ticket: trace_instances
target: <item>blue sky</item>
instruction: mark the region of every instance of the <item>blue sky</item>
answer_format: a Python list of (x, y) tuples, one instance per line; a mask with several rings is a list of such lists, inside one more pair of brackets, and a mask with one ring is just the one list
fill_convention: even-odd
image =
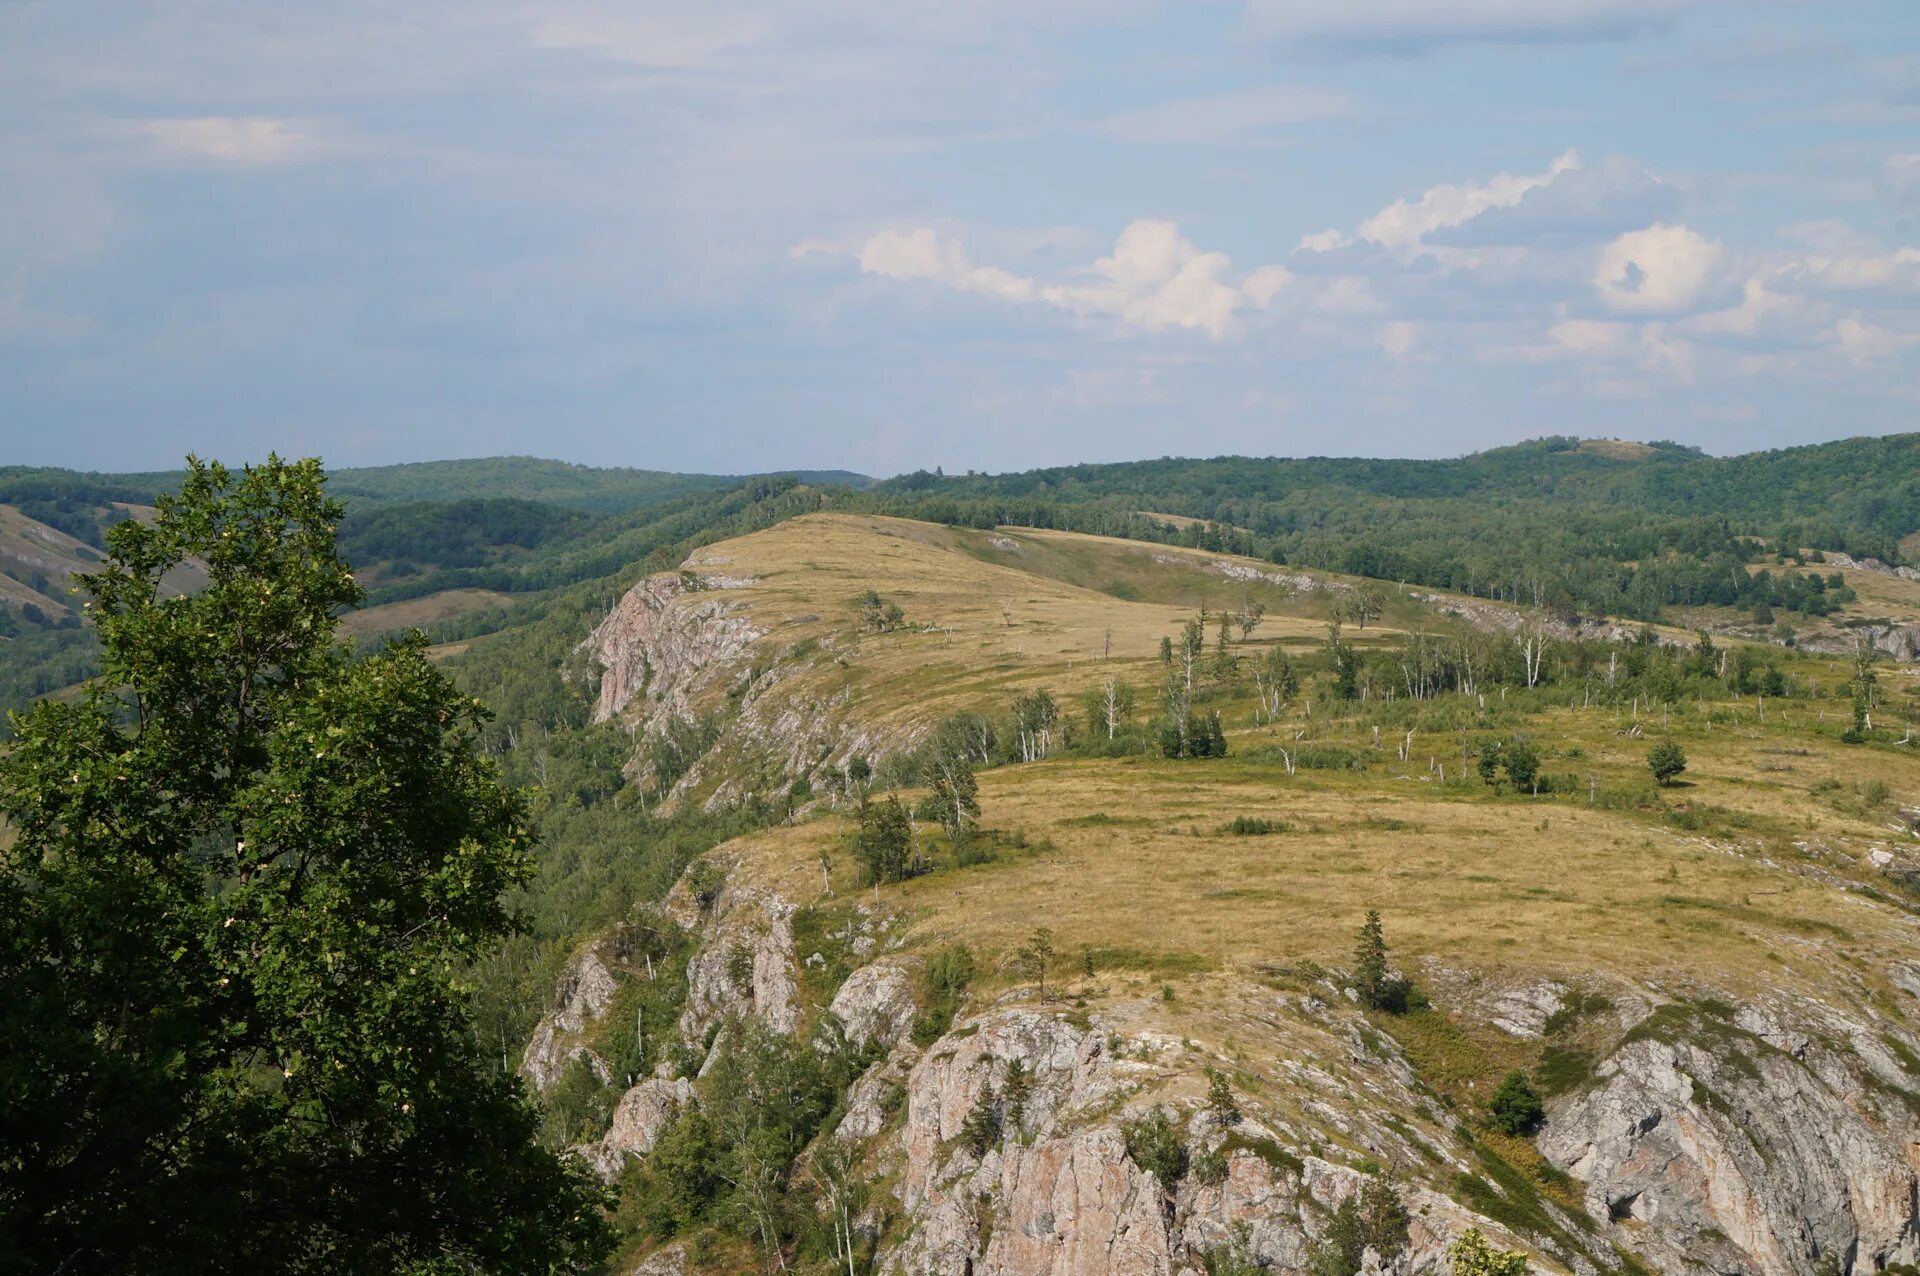
[(1909, 0), (1249, 0), (1242, 4), (864, 0), (675, 4), (470, 0), (123, 3), (0, 0), (0, 462), (125, 469), (171, 466), (188, 450), (228, 459), (316, 453), (339, 466), (518, 452), (600, 464), (736, 472), (792, 467), (1000, 469), (1171, 453), (1451, 455), (1550, 432), (1683, 440), (1722, 453), (1920, 427), (1920, 6)]

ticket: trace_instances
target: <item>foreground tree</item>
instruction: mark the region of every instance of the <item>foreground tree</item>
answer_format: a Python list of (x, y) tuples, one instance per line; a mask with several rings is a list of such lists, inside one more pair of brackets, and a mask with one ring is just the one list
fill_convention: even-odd
[[(123, 522), (109, 533), (107, 566), (83, 580), (104, 650), (103, 676), (79, 702), (45, 701), (13, 721), (19, 741), (0, 763), (0, 805), (14, 838), (0, 854), (0, 1226), (11, 1260), (32, 1271), (529, 1272), (589, 1265), (608, 1248), (598, 1191), (534, 1141), (537, 1119), (515, 1079), (493, 1068), (473, 1034), (460, 969), (514, 926), (501, 898), (531, 876), (531, 834), (523, 804), (472, 747), (485, 712), (428, 663), (418, 639), (357, 660), (333, 642), (334, 613), (359, 595), (333, 544), (342, 506), (325, 498), (318, 463), (275, 460), (237, 476), (199, 461), (150, 524)], [(163, 598), (161, 578), (191, 560), (203, 564), (209, 583), (193, 596)]]

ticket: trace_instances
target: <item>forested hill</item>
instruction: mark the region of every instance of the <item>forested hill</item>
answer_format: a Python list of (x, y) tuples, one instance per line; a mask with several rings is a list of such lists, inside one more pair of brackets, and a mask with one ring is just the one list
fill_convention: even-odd
[[(605, 468), (523, 456), (438, 461), (330, 470), (329, 491), (353, 504), (508, 499), (533, 502), (593, 513), (618, 513), (688, 495), (731, 489), (758, 475), (693, 474), (619, 467)], [(87, 540), (59, 520), (82, 524), (79, 511), (118, 502), (148, 505), (156, 494), (177, 490), (183, 471), (111, 474), (44, 467), (0, 466), (0, 501)], [(865, 476), (842, 470), (777, 472), (803, 483), (861, 488), (873, 482)]]
[(909, 474), (879, 484), (866, 498), (876, 508), (976, 526), (1018, 522), (1117, 535), (1165, 535), (1145, 514), (1210, 521), (1215, 527), (1182, 529), (1183, 540), (1286, 562), (1420, 584), (1645, 617), (1680, 603), (1744, 604), (1742, 579), (1758, 538), (1774, 550), (1815, 547), (1899, 564), (1920, 555), (1920, 433), (1718, 458), (1676, 445), (1549, 438), (1451, 460), (1212, 458), (1074, 466), (1000, 475)]
[(1570, 508), (1624, 507), (1653, 514), (1718, 516), (1745, 532), (1762, 535), (1799, 527), (1803, 540), (1882, 558), (1896, 557), (1898, 540), (1920, 528), (1920, 433), (1866, 438), (1720, 458), (1672, 443), (1645, 445), (1551, 437), (1449, 460), (1224, 457), (1078, 465), (997, 475), (946, 476), (917, 472), (878, 484), (877, 492), (943, 496), (957, 500), (1028, 499), (1074, 502), (1126, 497), (1135, 507), (1219, 521), (1265, 533), (1282, 533), (1311, 524), (1309, 511), (1331, 494), (1364, 500), (1433, 501), (1468, 498), (1543, 503)]

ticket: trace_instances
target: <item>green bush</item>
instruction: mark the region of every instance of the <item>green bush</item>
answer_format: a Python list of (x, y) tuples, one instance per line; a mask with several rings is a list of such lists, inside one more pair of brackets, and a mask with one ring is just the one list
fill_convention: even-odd
[(1518, 1136), (1530, 1133), (1544, 1117), (1544, 1107), (1540, 1096), (1530, 1085), (1524, 1072), (1515, 1069), (1508, 1074), (1491, 1100), (1489, 1107), (1490, 1124), (1501, 1133)]
[(1189, 1154), (1178, 1130), (1165, 1108), (1157, 1107), (1146, 1116), (1122, 1126), (1127, 1154), (1140, 1168), (1155, 1175), (1165, 1190), (1171, 1191), (1189, 1169)]
[(1660, 785), (1668, 785), (1687, 768), (1687, 759), (1681, 747), (1670, 739), (1657, 742), (1650, 748), (1647, 760), (1649, 768)]

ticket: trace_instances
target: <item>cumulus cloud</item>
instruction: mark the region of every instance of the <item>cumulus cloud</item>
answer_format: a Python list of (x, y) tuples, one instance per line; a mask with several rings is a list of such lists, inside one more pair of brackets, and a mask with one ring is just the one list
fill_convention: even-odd
[(1653, 314), (1682, 312), (1691, 306), (1709, 287), (1723, 252), (1722, 246), (1683, 225), (1658, 224), (1620, 235), (1602, 250), (1593, 281), (1602, 303), (1615, 311)]
[(151, 152), (161, 158), (238, 166), (272, 166), (296, 160), (315, 149), (316, 139), (308, 128), (294, 121), (265, 117), (211, 116), (143, 120), (129, 126), (134, 135), (144, 138)]
[(1250, 0), (1245, 11), (1253, 31), (1276, 40), (1358, 50), (1380, 49), (1414, 51), (1456, 41), (1538, 42), (1617, 38), (1667, 27), (1688, 11), (1704, 7), (1713, 0), (1450, 0), (1445, 4), (1428, 0)]
[(1440, 184), (1428, 189), (1416, 200), (1400, 199), (1360, 223), (1353, 237), (1331, 230), (1302, 237), (1299, 247), (1305, 251), (1328, 252), (1363, 240), (1392, 250), (1417, 250), (1433, 232), (1460, 225), (1491, 209), (1516, 206), (1528, 192), (1552, 182), (1558, 175), (1580, 167), (1579, 155), (1570, 149), (1538, 174), (1499, 174), (1483, 183)]
[[(997, 267), (974, 265), (959, 240), (928, 227), (880, 231), (852, 252), (863, 273), (896, 280), (929, 282), (1014, 303), (1035, 302), (1083, 316), (1105, 315), (1143, 331), (1198, 330), (1218, 339), (1230, 333), (1238, 315), (1267, 308), (1292, 277), (1283, 268), (1268, 264), (1235, 279), (1227, 255), (1202, 251), (1166, 219), (1139, 219), (1120, 233), (1112, 252), (1058, 282), (1045, 282)], [(796, 255), (833, 250), (828, 245), (812, 240), (793, 249)]]
[(1595, 240), (1675, 217), (1680, 212), (1681, 192), (1674, 185), (1624, 157), (1610, 157), (1593, 167), (1583, 167), (1570, 152), (1546, 179), (1527, 186), (1516, 200), (1491, 202), (1479, 212), (1425, 235), (1427, 243), (1458, 246), (1537, 245), (1571, 244)]
[(1795, 286), (1817, 292), (1846, 293), (1890, 292), (1898, 294), (1920, 295), (1920, 248), (1904, 247), (1888, 253), (1857, 252), (1833, 256), (1814, 254), (1800, 258), (1782, 271), (1783, 278)]
[(1874, 323), (1856, 313), (1837, 319), (1831, 334), (1831, 343), (1847, 361), (1857, 367), (1865, 367), (1891, 359), (1905, 348), (1920, 344), (1920, 335), (1902, 333)]

